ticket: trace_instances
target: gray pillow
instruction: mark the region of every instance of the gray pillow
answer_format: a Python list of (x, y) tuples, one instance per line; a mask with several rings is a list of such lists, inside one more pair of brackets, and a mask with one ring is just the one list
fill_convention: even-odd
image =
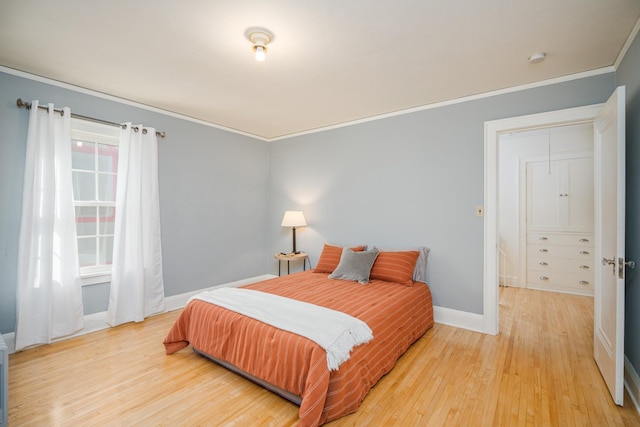
[(334, 271), (328, 277), (332, 279), (354, 280), (362, 284), (367, 284), (369, 280), (370, 272), (376, 258), (379, 252), (377, 249), (366, 251), (355, 252), (348, 248), (344, 248), (338, 265)]
[(427, 282), (426, 277), (426, 273), (428, 256), (430, 252), (429, 248), (424, 246), (419, 248), (419, 256), (416, 263), (413, 276), (413, 280), (425, 283)]

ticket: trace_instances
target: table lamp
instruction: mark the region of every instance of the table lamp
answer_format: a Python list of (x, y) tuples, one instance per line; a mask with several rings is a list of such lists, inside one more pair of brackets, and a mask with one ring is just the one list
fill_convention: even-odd
[(293, 253), (296, 254), (300, 253), (296, 249), (296, 228), (299, 227), (307, 226), (307, 224), (302, 211), (285, 211), (281, 226), (286, 227), (292, 227), (293, 233)]

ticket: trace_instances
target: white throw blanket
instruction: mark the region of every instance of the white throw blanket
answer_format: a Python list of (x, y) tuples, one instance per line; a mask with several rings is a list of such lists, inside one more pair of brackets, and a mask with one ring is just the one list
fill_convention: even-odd
[(303, 336), (313, 341), (325, 349), (327, 356), (327, 363), (329, 370), (337, 370), (341, 363), (349, 359), (351, 349), (356, 346), (370, 341), (373, 337), (372, 331), (365, 322), (341, 312), (312, 304), (268, 293), (248, 289), (230, 288), (219, 288), (214, 290), (201, 293), (191, 298), (202, 300), (236, 312), (284, 330)]

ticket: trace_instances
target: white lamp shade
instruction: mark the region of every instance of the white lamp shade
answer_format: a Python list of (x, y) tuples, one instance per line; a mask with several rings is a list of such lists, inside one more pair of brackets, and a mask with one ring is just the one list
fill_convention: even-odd
[(285, 211), (285, 213), (282, 221), (281, 226), (286, 227), (298, 227), (307, 226), (307, 224), (302, 211)]

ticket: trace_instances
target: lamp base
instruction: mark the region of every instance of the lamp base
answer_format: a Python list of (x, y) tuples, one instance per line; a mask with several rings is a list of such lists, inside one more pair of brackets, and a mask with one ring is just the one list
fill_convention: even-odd
[(292, 253), (295, 254), (301, 253), (300, 252), (296, 250), (296, 227), (292, 227), (293, 233), (293, 249)]

